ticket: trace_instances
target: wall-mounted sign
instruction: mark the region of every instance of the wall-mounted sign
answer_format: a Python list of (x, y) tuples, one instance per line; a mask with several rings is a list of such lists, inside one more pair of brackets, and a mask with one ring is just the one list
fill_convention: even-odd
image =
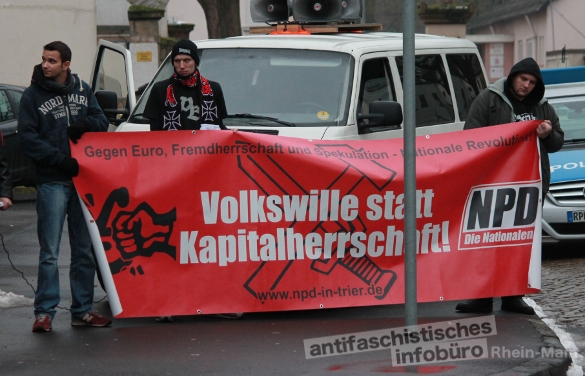
[(490, 66), (493, 67), (503, 67), (504, 65), (504, 55), (490, 55)]
[(137, 62), (151, 62), (152, 60), (152, 52), (150, 51), (138, 51), (136, 54), (136, 55)]
[(491, 67), (490, 70), (490, 78), (495, 79), (504, 77), (504, 68), (502, 67)]
[(489, 49), (490, 47), (490, 55), (500, 55), (504, 54), (504, 44), (502, 43), (491, 43)]

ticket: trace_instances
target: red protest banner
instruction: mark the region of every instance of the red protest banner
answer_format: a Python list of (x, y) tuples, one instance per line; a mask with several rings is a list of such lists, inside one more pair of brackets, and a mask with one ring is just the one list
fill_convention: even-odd
[[(372, 141), (310, 140), (228, 131), (180, 131), (176, 132), (88, 133), (71, 150), (80, 163), (80, 173), (74, 182), (86, 207), (95, 249), (106, 267), (101, 271), (112, 283), (107, 289), (116, 317), (131, 317), (307, 309), (404, 303), (404, 204), (402, 139)], [(534, 121), (417, 138), (417, 231), (418, 299), (422, 302), (531, 293), (540, 288), (540, 222), (541, 218), (539, 154)]]

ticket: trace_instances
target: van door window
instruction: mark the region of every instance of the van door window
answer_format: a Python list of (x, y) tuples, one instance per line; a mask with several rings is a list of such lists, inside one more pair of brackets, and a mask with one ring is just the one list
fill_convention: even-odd
[(471, 104), (480, 92), (487, 87), (482, 68), (478, 57), (474, 54), (448, 54), (447, 59), (459, 112), (459, 117), (462, 121), (466, 120)]
[(372, 102), (377, 101), (396, 101), (395, 93), (388, 60), (387, 58), (377, 58), (365, 61), (362, 66), (359, 97), (357, 110), (359, 114), (369, 114), (369, 107)]
[(127, 73), (125, 67), (124, 56), (120, 53), (116, 51), (108, 49), (104, 49), (100, 65), (97, 69), (96, 84), (94, 88), (95, 91), (102, 90), (112, 91), (116, 93), (118, 101), (117, 110), (129, 110), (128, 95), (128, 87), (126, 86), (127, 78)]
[[(450, 123), (455, 121), (452, 97), (450, 91), (444, 65), (440, 55), (421, 55), (415, 57), (415, 70), (416, 126), (427, 126), (446, 123)], [(403, 57), (396, 57), (396, 61), (402, 83), (403, 81)]]

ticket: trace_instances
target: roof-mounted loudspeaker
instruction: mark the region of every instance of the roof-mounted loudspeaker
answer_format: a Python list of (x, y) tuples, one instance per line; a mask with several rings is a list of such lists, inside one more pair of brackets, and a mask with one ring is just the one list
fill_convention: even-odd
[(289, 5), (289, 0), (252, 0), (250, 3), (250, 11), (251, 17), (254, 22), (281, 22), (288, 21), (291, 14), (291, 8)]
[(355, 21), (361, 19), (362, 15), (362, 0), (343, 0), (341, 3), (342, 7), (342, 11), (341, 20), (346, 21)]
[(362, 15), (362, 0), (251, 0), (250, 5), (250, 11), (251, 17), (254, 22), (287, 22), (292, 15), (295, 22), (306, 23), (326, 23), (331, 22), (354, 21), (359, 20)]
[(338, 0), (293, 0), (292, 12), (294, 20), (298, 22), (336, 22), (341, 20), (342, 10), (342, 1)]

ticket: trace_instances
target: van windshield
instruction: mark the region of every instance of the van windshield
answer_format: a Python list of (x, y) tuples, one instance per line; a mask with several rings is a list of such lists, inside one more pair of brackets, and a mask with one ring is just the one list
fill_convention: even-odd
[[(200, 71), (203, 76), (210, 80), (219, 82), (223, 91), (229, 118), (224, 120), (225, 126), (255, 126), (282, 127), (284, 123), (279, 123), (266, 118), (271, 118), (298, 126), (333, 126), (346, 124), (349, 111), (349, 104), (353, 74), (353, 60), (351, 55), (336, 52), (280, 49), (200, 49), (201, 58)], [(172, 75), (173, 68), (168, 58), (155, 77), (154, 82), (166, 79)], [(146, 122), (141, 116), (149, 94), (148, 90), (140, 99), (132, 119), (137, 122)], [(249, 114), (254, 116), (235, 116), (240, 114)]]

